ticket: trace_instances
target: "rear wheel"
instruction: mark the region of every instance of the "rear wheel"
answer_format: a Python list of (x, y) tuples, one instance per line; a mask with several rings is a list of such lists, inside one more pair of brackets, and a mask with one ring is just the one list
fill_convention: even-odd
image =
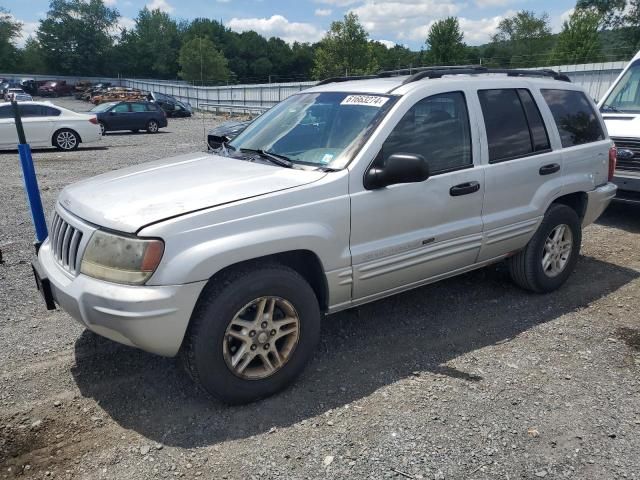
[(574, 269), (578, 259), (581, 243), (581, 226), (579, 217), (573, 209), (565, 205), (559, 204), (553, 204), (546, 213), (538, 229), (525, 248), (508, 261), (511, 277), (516, 284), (525, 289), (540, 293), (546, 293), (557, 289), (566, 281)]
[(54, 146), (60, 150), (69, 151), (77, 149), (80, 142), (80, 139), (77, 133), (72, 130), (68, 129), (61, 129), (54, 134), (53, 139)]
[(147, 124), (146, 131), (149, 133), (157, 133), (159, 129), (159, 125), (157, 121), (155, 120), (150, 120)]
[(193, 380), (212, 395), (227, 403), (238, 404), (250, 402), (274, 394), (287, 386), (299, 375), (314, 352), (320, 334), (320, 312), (317, 299), (310, 285), (295, 270), (279, 265), (270, 265), (265, 267), (238, 270), (215, 281), (204, 291), (194, 312), (182, 352), (185, 365)]

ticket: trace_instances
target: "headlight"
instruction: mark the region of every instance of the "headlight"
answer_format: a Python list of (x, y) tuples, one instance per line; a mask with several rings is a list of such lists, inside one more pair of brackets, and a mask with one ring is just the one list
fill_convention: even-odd
[(80, 269), (81, 273), (99, 279), (119, 283), (138, 285), (145, 283), (151, 276), (160, 262), (164, 249), (164, 243), (157, 239), (144, 239), (122, 236), (97, 230), (92, 235), (83, 256)]

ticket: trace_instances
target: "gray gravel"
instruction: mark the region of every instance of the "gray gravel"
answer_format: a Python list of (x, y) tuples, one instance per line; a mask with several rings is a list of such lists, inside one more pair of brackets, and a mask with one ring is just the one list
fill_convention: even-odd
[[(544, 296), (529, 294), (513, 287), (501, 265), (484, 269), (331, 317), (325, 320), (321, 346), (314, 361), (296, 384), (278, 396), (247, 406), (230, 408), (210, 400), (196, 391), (174, 360), (158, 357), (110, 342), (85, 331), (62, 311), (46, 312), (36, 292), (30, 270), (32, 229), (23, 191), (16, 152), (0, 153), (2, 166), (0, 196), (0, 245), (6, 260), (0, 267), (0, 478), (156, 479), (161, 478), (263, 479), (344, 478), (401, 479), (565, 478), (586, 479), (640, 478), (640, 253), (640, 209), (619, 205), (612, 206), (598, 224), (586, 228), (581, 258), (572, 279), (560, 291)], [(33, 154), (48, 213), (63, 185), (97, 173), (169, 155), (204, 149), (203, 128), (220, 120), (218, 119), (171, 120), (165, 134), (109, 135), (97, 146), (70, 153), (39, 151)], [(86, 104), (65, 99), (62, 103), (85, 109)]]

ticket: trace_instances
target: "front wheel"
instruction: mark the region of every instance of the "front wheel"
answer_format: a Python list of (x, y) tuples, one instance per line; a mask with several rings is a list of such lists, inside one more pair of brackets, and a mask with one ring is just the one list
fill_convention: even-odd
[(56, 132), (53, 140), (54, 146), (60, 150), (69, 151), (76, 150), (79, 144), (80, 140), (78, 134), (72, 130), (68, 129), (63, 129)]
[(147, 127), (146, 129), (148, 133), (157, 133), (159, 129), (159, 125), (157, 121), (153, 120), (151, 120), (147, 123)]
[(508, 260), (510, 274), (514, 282), (522, 288), (539, 293), (550, 292), (560, 287), (569, 277), (576, 265), (579, 255), (582, 234), (580, 219), (574, 210), (566, 205), (558, 204), (553, 204), (546, 213), (537, 231), (524, 249)]
[(270, 265), (264, 267), (241, 269), (216, 280), (206, 287), (193, 314), (182, 352), (185, 367), (195, 382), (212, 395), (229, 404), (242, 404), (272, 395), (286, 387), (299, 375), (314, 352), (320, 333), (320, 312), (317, 299), (312, 288), (296, 271), (280, 265)]

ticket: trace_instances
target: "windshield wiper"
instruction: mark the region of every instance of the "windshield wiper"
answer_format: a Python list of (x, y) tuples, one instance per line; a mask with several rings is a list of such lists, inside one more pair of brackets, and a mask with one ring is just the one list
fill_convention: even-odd
[(294, 163), (285, 156), (283, 155), (270, 152), (260, 149), (254, 149), (240, 148), (240, 152), (251, 153), (256, 153), (275, 164), (287, 168), (293, 168)]

